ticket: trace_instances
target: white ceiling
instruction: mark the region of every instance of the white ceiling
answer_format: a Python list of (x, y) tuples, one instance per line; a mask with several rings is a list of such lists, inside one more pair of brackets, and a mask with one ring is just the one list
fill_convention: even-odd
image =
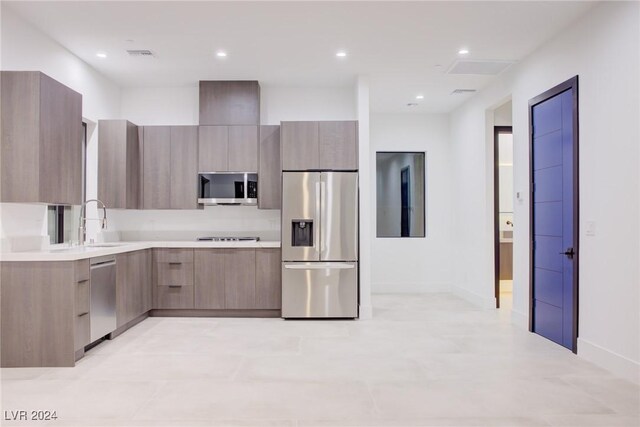
[[(123, 87), (192, 85), (202, 79), (255, 79), (266, 85), (313, 86), (353, 85), (357, 74), (369, 74), (371, 79), (371, 107), (373, 111), (448, 112), (472, 95), (449, 95), (456, 88), (482, 89), (496, 76), (449, 75), (445, 72), (458, 57), (457, 51), (462, 47), (470, 48), (469, 59), (518, 61), (557, 33), (594, 4), (586, 2), (322, 2), (183, 2), (179, 1), (105, 2), (3, 2), (1, 6), (8, 7)], [(127, 56), (126, 49), (151, 49), (157, 58), (135, 58)], [(407, 107), (419, 92), (425, 97), (417, 107)], [(334, 54), (340, 49), (348, 51), (347, 59), (337, 59)], [(214, 55), (218, 49), (227, 50), (228, 57), (221, 60)], [(108, 59), (96, 58), (97, 51), (107, 52)]]

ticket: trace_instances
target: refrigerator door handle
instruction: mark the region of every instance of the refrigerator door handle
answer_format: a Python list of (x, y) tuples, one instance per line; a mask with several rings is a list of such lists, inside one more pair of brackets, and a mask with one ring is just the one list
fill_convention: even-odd
[(285, 269), (296, 270), (307, 270), (330, 269), (341, 269), (345, 270), (350, 269), (355, 269), (355, 264), (335, 263), (323, 263), (319, 264), (314, 264), (307, 265), (301, 264), (285, 264), (284, 267)]
[(322, 244), (320, 241), (321, 236), (320, 235), (320, 231), (322, 222), (321, 215), (321, 188), (322, 190), (321, 184), (319, 179), (315, 184), (316, 193), (315, 214), (315, 218), (317, 222), (314, 232), (315, 236), (314, 237), (314, 247), (320, 256)]
[(326, 246), (326, 239), (328, 230), (324, 230), (327, 226), (326, 222), (327, 218), (326, 193), (326, 184), (323, 179), (321, 174), (320, 183), (320, 207), (321, 211), (320, 216), (320, 222), (321, 226), (320, 229), (322, 234), (320, 236), (320, 259), (322, 260), (324, 257), (324, 253)]

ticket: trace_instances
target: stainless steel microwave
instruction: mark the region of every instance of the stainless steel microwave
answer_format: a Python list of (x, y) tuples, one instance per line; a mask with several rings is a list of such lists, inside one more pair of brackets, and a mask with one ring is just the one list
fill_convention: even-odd
[(199, 178), (198, 203), (204, 205), (257, 205), (258, 183), (258, 177), (257, 173), (243, 172), (208, 172), (199, 174)]

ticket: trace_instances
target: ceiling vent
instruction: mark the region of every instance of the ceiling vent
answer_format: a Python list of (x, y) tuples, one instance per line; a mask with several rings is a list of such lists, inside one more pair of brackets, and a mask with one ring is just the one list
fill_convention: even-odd
[(447, 72), (448, 74), (471, 75), (498, 75), (514, 63), (511, 61), (499, 61), (477, 60), (469, 60), (461, 59), (454, 62)]
[(139, 49), (141, 50), (127, 50), (127, 52), (130, 56), (141, 57), (154, 57), (154, 55), (152, 51), (144, 49)]
[(470, 93), (474, 93), (478, 90), (474, 89), (456, 89), (450, 94), (455, 95), (466, 94)]

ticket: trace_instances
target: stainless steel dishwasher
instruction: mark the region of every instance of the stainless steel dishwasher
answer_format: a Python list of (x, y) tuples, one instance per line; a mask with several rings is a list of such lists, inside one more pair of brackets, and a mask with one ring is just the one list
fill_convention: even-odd
[(116, 261), (114, 256), (106, 256), (92, 259), (90, 269), (91, 274), (90, 289), (90, 319), (91, 343), (113, 332), (116, 328)]

